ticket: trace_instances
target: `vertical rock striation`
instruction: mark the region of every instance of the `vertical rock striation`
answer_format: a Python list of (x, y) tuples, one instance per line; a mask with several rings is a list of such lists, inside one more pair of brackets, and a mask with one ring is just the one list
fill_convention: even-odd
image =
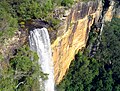
[[(61, 25), (58, 29), (57, 31), (52, 31), (50, 34), (49, 32), (51, 40), (56, 40), (52, 43), (51, 48), (52, 46), (52, 57), (54, 61), (54, 71), (55, 81), (57, 85), (60, 81), (61, 81), (67, 70), (68, 69), (71, 62), (74, 58), (75, 54), (80, 50), (86, 46), (86, 43), (88, 39), (88, 35), (91, 29), (91, 26), (93, 26), (93, 24), (98, 23), (98, 22), (102, 16), (103, 6), (102, 0), (94, 0), (96, 1), (83, 2), (79, 2), (77, 3), (70, 9), (69, 10), (61, 9), (61, 13), (66, 12), (61, 16), (60, 14), (59, 17), (62, 21), (60, 24)], [(6, 40), (6, 42), (4, 45), (0, 45), (0, 54), (4, 55), (5, 59), (9, 59), (8, 57), (11, 55), (12, 51), (16, 49), (20, 46), (24, 44), (27, 40), (27, 36), (26, 35), (22, 36), (18, 33), (17, 35), (10, 39)], [(111, 0), (110, 7), (109, 6), (107, 13), (106, 11), (105, 17), (106, 21), (111, 19), (113, 15), (114, 6), (113, 8), (114, 2), (115, 1)], [(116, 12), (118, 17), (120, 17), (120, 7), (118, 7)], [(5, 66), (3, 65), (8, 63), (1, 63), (0, 61), (0, 67)], [(39, 24), (41, 24), (42, 25), (40, 21)], [(56, 16), (58, 17), (57, 14)], [(46, 24), (45, 27), (47, 26)]]
[(95, 23), (97, 23), (101, 15), (103, 8), (102, 0), (95, 0), (97, 1), (82, 2), (76, 3), (72, 8), (72, 9), (66, 11), (64, 11), (68, 13), (62, 16), (64, 17), (61, 17), (61, 21), (62, 19), (63, 21), (61, 25), (58, 30), (57, 35), (57, 36), (56, 40), (52, 43), (51, 48), (52, 46), (52, 54), (54, 62), (55, 81), (57, 85), (60, 81), (61, 81), (67, 70), (68, 69), (71, 62), (74, 58), (75, 55), (78, 51), (86, 46), (87, 38), (88, 40), (88, 35), (92, 25)]

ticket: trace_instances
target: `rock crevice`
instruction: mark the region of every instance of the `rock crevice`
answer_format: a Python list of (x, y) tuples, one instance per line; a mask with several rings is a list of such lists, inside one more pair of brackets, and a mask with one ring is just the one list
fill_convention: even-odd
[(91, 27), (94, 23), (97, 23), (101, 15), (103, 9), (103, 5), (102, 0), (95, 0), (97, 1), (84, 2), (80, 2), (75, 4), (69, 11), (70, 11), (69, 14), (65, 14), (68, 16), (65, 16), (63, 21), (63, 25), (59, 27), (57, 31), (59, 31), (57, 35), (57, 37), (53, 43), (52, 42), (51, 48), (52, 46), (52, 51), (54, 63), (54, 68), (55, 81), (57, 85), (62, 79), (68, 69), (71, 62), (74, 58), (75, 55), (78, 51), (86, 46), (86, 44)]

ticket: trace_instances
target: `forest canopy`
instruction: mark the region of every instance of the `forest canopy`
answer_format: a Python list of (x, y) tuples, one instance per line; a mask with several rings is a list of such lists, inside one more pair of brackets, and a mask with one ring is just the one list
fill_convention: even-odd
[(120, 19), (118, 18), (113, 18), (111, 22), (107, 22), (105, 25), (101, 38), (102, 38), (101, 41), (99, 49), (98, 48), (97, 52), (94, 57), (87, 57), (89, 56), (85, 54), (81, 54), (80, 52), (76, 55), (75, 60), (71, 63), (70, 68), (67, 73), (62, 82), (57, 87), (59, 91), (120, 91), (120, 55), (120, 34)]
[[(43, 73), (41, 69), (40, 70), (40, 65), (38, 63), (38, 57), (36, 53), (31, 51), (29, 47), (27, 46), (29, 45), (24, 45), (24, 46), (16, 50), (16, 55), (15, 55), (11, 58), (10, 58), (9, 62), (9, 66), (3, 69), (0, 69), (0, 91), (32, 91), (30, 90), (35, 91), (39, 91), (40, 89), (40, 84), (43, 84), (38, 82), (40, 78), (44, 80), (47, 79), (47, 75)], [(32, 58), (33, 60), (30, 59)]]

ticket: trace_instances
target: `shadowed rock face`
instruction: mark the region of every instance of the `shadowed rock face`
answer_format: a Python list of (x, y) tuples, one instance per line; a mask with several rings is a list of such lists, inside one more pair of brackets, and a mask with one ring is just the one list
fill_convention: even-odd
[(108, 9), (106, 13), (105, 14), (105, 18), (104, 16), (106, 22), (107, 21), (111, 21), (112, 18), (115, 11), (115, 6), (114, 8), (115, 4), (115, 1), (111, 0), (108, 4), (110, 5), (104, 5), (109, 8)]
[(116, 10), (116, 15), (119, 19), (120, 17), (120, 6), (118, 6)]
[(54, 42), (53, 42), (51, 46), (52, 48), (52, 54), (54, 62), (54, 69), (55, 81), (57, 85), (60, 81), (61, 81), (67, 70), (68, 69), (71, 62), (74, 58), (75, 55), (78, 51), (86, 46), (86, 44), (88, 37), (89, 32), (94, 22), (98, 23), (97, 22), (101, 15), (102, 9), (103, 11), (102, 0), (98, 0), (100, 1), (96, 1), (92, 2), (92, 1), (86, 3), (80, 2), (76, 4), (72, 7), (73, 8), (67, 11), (71, 11), (67, 13), (69, 14), (65, 14), (68, 16), (63, 16), (62, 19), (64, 19), (61, 26), (58, 29), (56, 33), (56, 38)]
[[(54, 42), (52, 43), (51, 48), (52, 46), (52, 51), (54, 63), (54, 70), (55, 80), (56, 84), (60, 84), (59, 83), (62, 79), (68, 69), (71, 62), (74, 58), (75, 54), (80, 50), (86, 46), (86, 41), (87, 43), (89, 33), (91, 29), (91, 26), (94, 24), (98, 25), (100, 21), (98, 21), (102, 18), (100, 17), (104, 17), (105, 21), (110, 21), (112, 18), (114, 11), (114, 1), (111, 0), (109, 5), (111, 6), (103, 7), (103, 5), (102, 0), (96, 0), (95, 2), (91, 1), (86, 3), (80, 2), (76, 4), (69, 10), (67, 11), (71, 11), (60, 19), (64, 19), (61, 25), (55, 33), (56, 33), (56, 38)], [(103, 15), (103, 8), (107, 10), (104, 16)], [(108, 11), (107, 9), (108, 7)]]
[[(64, 14), (62, 18), (61, 17), (62, 21), (60, 24), (60, 27), (55, 31), (53, 31), (49, 32), (50, 38), (51, 40), (55, 40), (54, 41), (51, 45), (52, 49), (52, 55), (54, 62), (54, 71), (55, 81), (57, 85), (60, 81), (61, 81), (67, 70), (68, 69), (71, 62), (74, 58), (75, 54), (80, 50), (86, 46), (86, 44), (88, 37), (89, 32), (93, 23), (98, 23), (98, 21), (100, 17), (103, 10), (102, 1), (103, 0), (97, 0), (93, 2), (91, 1), (86, 3), (80, 2), (74, 5), (71, 9), (67, 10), (66, 14)], [(12, 50), (17, 49), (19, 46), (24, 44), (27, 40), (27, 36), (20, 33), (7, 41), (5, 45), (0, 45), (0, 53), (4, 55), (5, 55), (6, 59), (8, 55), (5, 54), (10, 54)], [(49, 26), (50, 25), (46, 22), (40, 21), (41, 20), (36, 20), (32, 22), (33, 24), (33, 26), (29, 26), (31, 24), (28, 24), (28, 26), (30, 29), (35, 28), (40, 28), (44, 27), (48, 28)], [(118, 11), (118, 16), (120, 13), (118, 9)], [(64, 10), (60, 11), (63, 12), (64, 12)], [(1, 63), (0, 63), (1, 66), (3, 64)], [(15, 53), (14, 51), (13, 54)], [(29, 22), (31, 23), (31, 21)]]
[(84, 18), (87, 14), (88, 15), (94, 13), (96, 12), (94, 11), (96, 11), (98, 6), (98, 2), (97, 1), (95, 2), (89, 1), (91, 2), (85, 3), (79, 3), (75, 6), (76, 7), (72, 9), (75, 10), (74, 16), (76, 21), (77, 20)]

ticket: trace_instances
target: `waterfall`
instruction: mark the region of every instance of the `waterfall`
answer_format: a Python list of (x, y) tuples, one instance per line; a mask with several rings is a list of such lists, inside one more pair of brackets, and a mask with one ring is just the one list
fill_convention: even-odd
[[(43, 82), (44, 86), (43, 85), (44, 89), (43, 91), (54, 91), (54, 73), (53, 62), (51, 53), (51, 49), (50, 40), (48, 32), (46, 28), (40, 28), (42, 29), (37, 28), (39, 29), (35, 29), (32, 31), (30, 31), (29, 42), (30, 42), (30, 46), (31, 50), (36, 51), (38, 55), (39, 58), (38, 63), (39, 64), (41, 65), (41, 68), (43, 72), (48, 74), (48, 79)], [(41, 81), (41, 78), (38, 80)]]

